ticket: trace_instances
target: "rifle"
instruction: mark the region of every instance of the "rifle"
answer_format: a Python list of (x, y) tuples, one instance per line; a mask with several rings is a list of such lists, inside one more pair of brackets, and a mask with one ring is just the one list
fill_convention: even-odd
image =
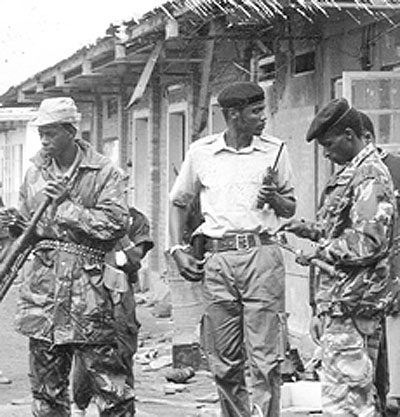
[[(320, 259), (316, 258), (312, 258), (308, 260), (309, 264), (317, 267), (327, 273), (331, 276), (340, 278), (344, 278), (347, 276), (343, 272), (339, 271), (332, 265)], [(280, 246), (294, 254), (298, 257), (304, 256), (302, 251), (293, 247), (293, 246), (289, 244), (284, 234), (279, 233), (279, 235), (275, 233), (275, 236), (271, 236), (271, 239)]]
[(20, 268), (25, 261), (31, 251), (32, 247), (31, 240), (35, 232), (36, 226), (45, 211), (52, 201), (50, 197), (43, 201), (34, 214), (31, 220), (23, 232), (9, 247), (4, 259), (0, 265), (0, 302), (2, 301), (15, 279)]
[[(5, 256), (0, 265), (0, 302), (2, 301), (16, 278), (19, 270), (29, 255), (33, 247), (35, 242), (32, 242), (32, 239), (35, 234), (37, 224), (44, 213), (53, 200), (49, 197), (45, 197), (47, 198), (42, 202), (34, 213), (30, 221), (22, 233), (11, 245), (7, 251)], [(80, 163), (80, 158), (76, 157), (74, 162), (69, 171), (63, 176), (63, 182), (66, 184), (72, 179)]]

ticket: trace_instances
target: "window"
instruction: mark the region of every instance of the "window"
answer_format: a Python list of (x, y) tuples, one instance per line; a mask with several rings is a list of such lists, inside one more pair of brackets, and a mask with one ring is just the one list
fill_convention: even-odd
[(258, 81), (262, 81), (274, 79), (276, 75), (275, 56), (269, 56), (267, 57), (261, 58), (258, 63)]
[(315, 52), (313, 51), (311, 52), (307, 52), (296, 56), (295, 59), (295, 64), (294, 73), (297, 74), (313, 71), (315, 70)]
[(343, 72), (343, 96), (348, 99), (352, 106), (368, 115), (371, 119), (374, 125), (377, 144), (389, 151), (396, 152), (400, 151), (400, 74), (397, 72), (385, 71), (379, 72), (367, 71), (363, 72), (359, 71)]

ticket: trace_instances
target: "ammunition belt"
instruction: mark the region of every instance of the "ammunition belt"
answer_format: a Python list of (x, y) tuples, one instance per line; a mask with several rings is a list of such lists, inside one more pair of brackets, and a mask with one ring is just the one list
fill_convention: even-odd
[(56, 250), (88, 258), (91, 260), (102, 262), (105, 256), (105, 252), (101, 250), (84, 245), (73, 243), (75, 242), (66, 242), (58, 240), (49, 239), (45, 239), (40, 241), (35, 245), (34, 252), (41, 250), (47, 250), (51, 249)]

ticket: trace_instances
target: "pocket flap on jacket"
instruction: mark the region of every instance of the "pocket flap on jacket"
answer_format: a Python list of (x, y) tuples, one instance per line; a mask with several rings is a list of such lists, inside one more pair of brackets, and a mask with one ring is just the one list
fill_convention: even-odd
[(103, 280), (105, 287), (112, 291), (123, 293), (127, 292), (129, 288), (129, 285), (126, 274), (121, 270), (109, 264), (105, 264), (104, 271)]

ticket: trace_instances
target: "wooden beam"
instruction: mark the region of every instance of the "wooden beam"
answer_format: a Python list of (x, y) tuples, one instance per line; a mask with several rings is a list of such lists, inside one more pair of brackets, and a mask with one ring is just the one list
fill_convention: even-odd
[(202, 67), (201, 84), (197, 109), (195, 112), (195, 116), (192, 137), (192, 141), (197, 140), (201, 132), (206, 125), (208, 116), (210, 93), (209, 85), (215, 42), (214, 36), (216, 31), (216, 25), (214, 21), (210, 21), (210, 25), (209, 34), (212, 38), (205, 43), (205, 54)]
[(91, 61), (87, 60), (89, 59), (84, 59), (82, 62), (82, 75), (87, 75), (92, 74), (92, 68)]
[(163, 45), (163, 41), (158, 41), (155, 47), (151, 53), (141, 75), (137, 84), (136, 85), (128, 104), (125, 109), (129, 109), (133, 105), (140, 101), (148, 84), (155, 65), (160, 55)]
[(120, 42), (116, 42), (115, 45), (115, 59), (120, 59), (126, 57), (126, 49), (124, 44)]
[(56, 83), (56, 87), (61, 87), (65, 85), (64, 74), (59, 70), (57, 70), (55, 75)]

